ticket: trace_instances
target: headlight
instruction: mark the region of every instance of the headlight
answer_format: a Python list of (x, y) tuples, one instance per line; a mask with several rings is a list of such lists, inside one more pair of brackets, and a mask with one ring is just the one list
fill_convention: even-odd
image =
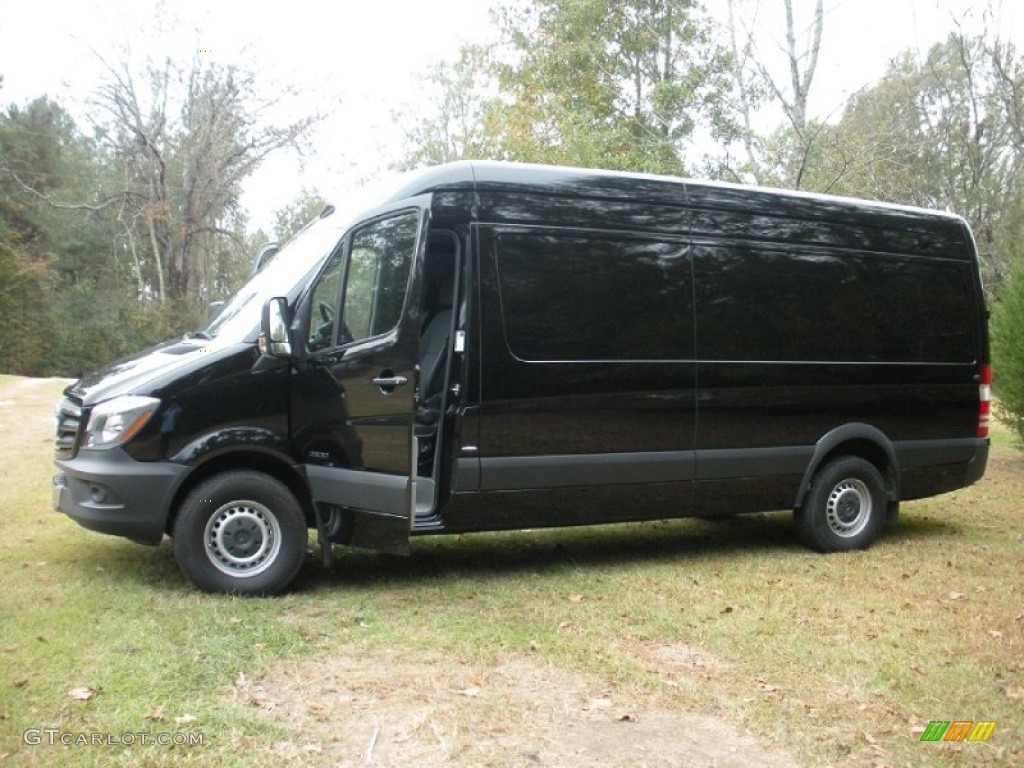
[(158, 399), (144, 396), (131, 395), (113, 398), (96, 406), (90, 415), (84, 441), (85, 448), (107, 448), (124, 443), (140, 431), (149, 420), (160, 404)]

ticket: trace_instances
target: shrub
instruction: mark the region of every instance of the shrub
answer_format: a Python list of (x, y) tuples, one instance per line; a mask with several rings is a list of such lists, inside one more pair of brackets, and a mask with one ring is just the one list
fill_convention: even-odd
[(1009, 425), (1019, 439), (1024, 443), (1024, 265), (1018, 264), (1000, 293), (993, 315), (991, 330), (993, 353), (994, 389), (999, 402), (1000, 418)]

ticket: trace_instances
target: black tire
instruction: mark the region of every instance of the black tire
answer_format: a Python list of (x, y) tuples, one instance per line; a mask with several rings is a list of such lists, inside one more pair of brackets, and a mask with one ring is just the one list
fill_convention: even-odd
[(271, 476), (255, 471), (240, 470), (225, 472), (208, 478), (191, 491), (181, 505), (173, 529), (173, 546), (175, 557), (182, 572), (201, 590), (244, 595), (268, 595), (283, 591), (294, 579), (305, 559), (307, 543), (307, 524), (300, 504), (286, 486)]
[(804, 545), (824, 553), (868, 548), (879, 535), (887, 517), (887, 497), (885, 483), (880, 471), (871, 463), (858, 457), (848, 456), (834, 459), (819, 468), (813, 478), (802, 508), (796, 514), (797, 528)]

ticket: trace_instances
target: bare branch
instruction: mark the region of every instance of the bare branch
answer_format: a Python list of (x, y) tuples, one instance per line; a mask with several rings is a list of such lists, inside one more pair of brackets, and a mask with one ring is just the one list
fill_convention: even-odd
[(56, 201), (49, 195), (25, 183), (13, 169), (6, 168), (1, 169), (8, 173), (22, 189), (39, 198), (55, 209), (68, 210), (78, 210), (101, 211), (118, 202), (124, 203), (127, 199), (138, 196), (127, 190), (103, 199), (95, 203), (67, 203)]

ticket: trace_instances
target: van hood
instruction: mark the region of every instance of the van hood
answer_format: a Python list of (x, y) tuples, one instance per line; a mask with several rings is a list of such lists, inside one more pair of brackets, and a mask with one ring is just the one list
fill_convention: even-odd
[(64, 391), (65, 395), (78, 401), (85, 406), (91, 406), (120, 395), (132, 394), (151, 395), (167, 381), (166, 375), (173, 372), (173, 378), (210, 364), (235, 352), (242, 346), (252, 346), (236, 342), (226, 344), (215, 339), (186, 337), (166, 342), (115, 362), (94, 373), (85, 376), (67, 387)]

